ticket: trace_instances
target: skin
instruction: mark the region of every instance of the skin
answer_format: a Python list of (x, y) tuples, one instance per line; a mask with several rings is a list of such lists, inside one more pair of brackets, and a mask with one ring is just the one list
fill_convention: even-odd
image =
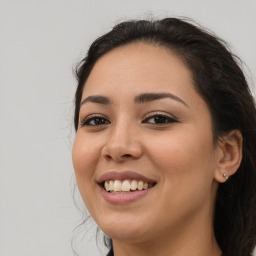
[[(97, 61), (85, 85), (82, 97), (82, 101), (89, 96), (96, 95), (107, 96), (112, 102), (107, 104), (88, 102), (81, 105), (78, 128), (73, 148), (73, 162), (79, 190), (89, 212), (104, 233), (113, 239), (115, 256), (132, 255), (169, 255), (178, 256), (191, 255), (200, 256), (210, 255), (219, 256), (221, 251), (216, 242), (213, 231), (213, 224), (214, 201), (219, 182), (225, 182), (224, 172), (231, 176), (236, 170), (241, 160), (241, 135), (235, 130), (216, 144), (213, 140), (211, 115), (206, 103), (196, 91), (194, 87), (191, 73), (179, 58), (168, 49), (143, 43), (136, 43), (117, 48), (106, 54)], [(112, 204), (106, 201), (101, 195), (97, 181), (101, 175), (112, 170), (132, 170), (156, 181), (157, 185), (143, 199), (127, 204)], [(134, 103), (135, 97), (143, 93), (164, 93), (173, 94), (184, 102), (169, 97), (142, 103)], [(93, 115), (103, 117), (103, 124), (95, 126), (94, 119), (83, 126), (79, 125)], [(158, 124), (152, 115), (166, 115), (164, 124)], [(168, 117), (172, 118), (170, 123)]]

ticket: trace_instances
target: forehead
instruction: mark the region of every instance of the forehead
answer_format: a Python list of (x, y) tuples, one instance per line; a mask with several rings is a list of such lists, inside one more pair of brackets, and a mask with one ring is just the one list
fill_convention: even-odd
[(83, 94), (83, 96), (89, 94), (99, 94), (124, 93), (127, 95), (150, 91), (167, 91), (182, 94), (188, 91), (194, 90), (192, 75), (190, 71), (178, 57), (170, 50), (161, 46), (157, 46), (139, 42), (119, 47), (102, 56), (95, 64), (86, 82)]

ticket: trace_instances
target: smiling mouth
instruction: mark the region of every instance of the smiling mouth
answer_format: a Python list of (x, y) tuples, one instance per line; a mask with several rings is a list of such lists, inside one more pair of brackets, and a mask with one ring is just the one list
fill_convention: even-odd
[(118, 180), (109, 180), (102, 183), (102, 187), (109, 193), (116, 194), (122, 194), (145, 190), (150, 188), (156, 185), (156, 183), (152, 182), (146, 182), (138, 180), (126, 180), (122, 181)]

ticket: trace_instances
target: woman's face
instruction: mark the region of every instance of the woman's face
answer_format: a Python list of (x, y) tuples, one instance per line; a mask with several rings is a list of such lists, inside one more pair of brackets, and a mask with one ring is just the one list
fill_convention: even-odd
[[(97, 61), (84, 87), (82, 97), (78, 128), (73, 148), (73, 162), (79, 189), (83, 199), (91, 215), (103, 231), (113, 239), (135, 242), (144, 242), (153, 239), (175, 235), (185, 229), (193, 227), (198, 228), (211, 221), (217, 185), (214, 179), (217, 163), (212, 131), (211, 118), (207, 105), (194, 88), (191, 73), (182, 62), (171, 51), (159, 46), (154, 46), (142, 43), (136, 43), (112, 50)], [(106, 180), (108, 191), (103, 187)]]

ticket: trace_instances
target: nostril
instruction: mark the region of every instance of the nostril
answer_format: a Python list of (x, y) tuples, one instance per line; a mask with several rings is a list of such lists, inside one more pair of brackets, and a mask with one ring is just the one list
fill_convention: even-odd
[(133, 155), (128, 154), (124, 154), (123, 157), (131, 157)]
[(107, 155), (104, 157), (108, 160), (112, 159), (113, 158), (109, 155)]
[(108, 154), (104, 156), (106, 160), (110, 160), (113, 159), (118, 161), (122, 161), (126, 159), (129, 159), (133, 157), (131, 154), (125, 154), (121, 155), (115, 154), (117, 155), (112, 154), (112, 155), (110, 154)]

